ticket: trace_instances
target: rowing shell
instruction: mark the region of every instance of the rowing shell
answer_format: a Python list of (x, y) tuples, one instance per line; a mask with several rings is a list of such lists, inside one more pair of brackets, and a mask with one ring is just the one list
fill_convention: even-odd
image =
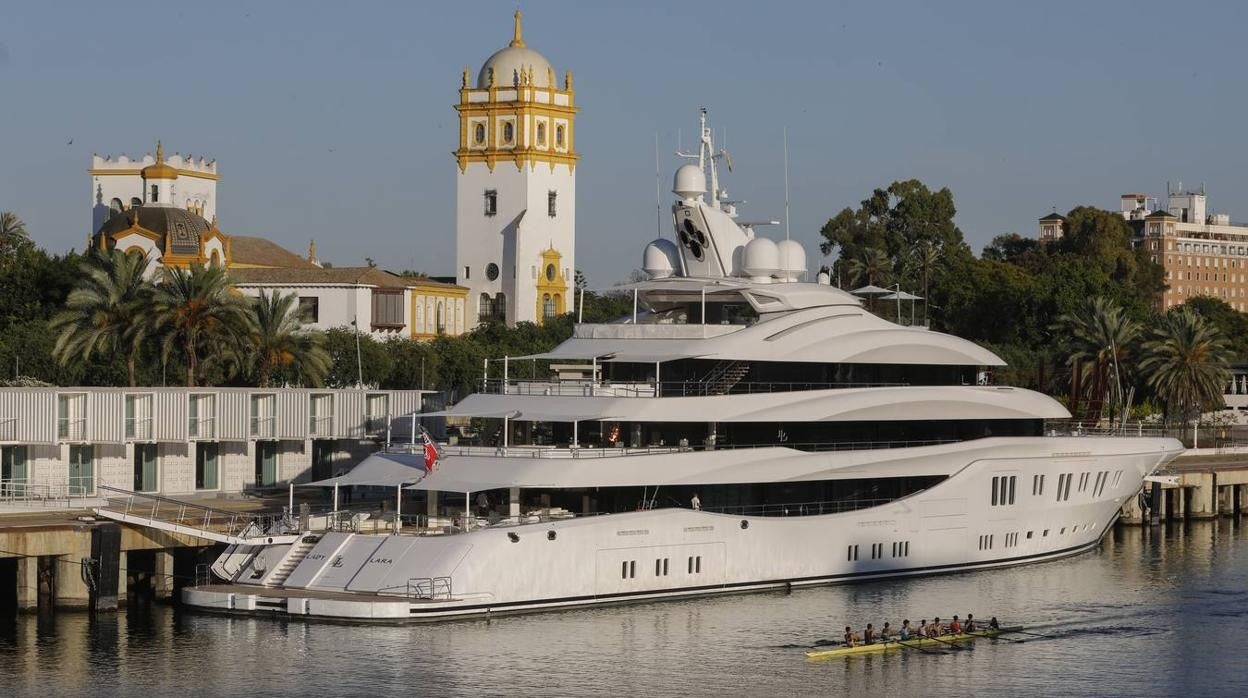
[(937, 638), (917, 638), (905, 641), (891, 640), (869, 644), (862, 644), (851, 647), (843, 646), (831, 649), (806, 652), (807, 659), (821, 659), (884, 651), (894, 649), (941, 648), (949, 643), (970, 642), (980, 638), (992, 638), (1004, 633), (1017, 632), (1023, 630), (1021, 625), (993, 630), (985, 630), (966, 633), (942, 635)]

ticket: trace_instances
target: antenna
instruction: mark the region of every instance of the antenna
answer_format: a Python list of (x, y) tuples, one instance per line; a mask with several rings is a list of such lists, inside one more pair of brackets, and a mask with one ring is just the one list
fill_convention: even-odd
[(788, 156), (787, 133), (787, 126), (783, 130), (784, 168), (785, 220), (785, 236), (786, 242), (790, 237), (789, 208), (790, 204), (789, 189), (789, 169)]
[(659, 135), (656, 130), (655, 137), (655, 146), (654, 150), (655, 156), (655, 174), (656, 196), (656, 229), (657, 237), (662, 238), (662, 212), (661, 195), (660, 191), (661, 187), (660, 160), (659, 149)]

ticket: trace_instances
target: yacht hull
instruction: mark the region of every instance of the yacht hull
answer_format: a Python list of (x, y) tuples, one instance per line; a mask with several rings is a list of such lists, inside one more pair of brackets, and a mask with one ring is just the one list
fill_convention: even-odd
[[(1138, 494), (1144, 478), (1183, 451), (1176, 440), (1155, 438), (1055, 438), (999, 439), (1001, 446), (965, 448), (973, 454), (936, 486), (879, 506), (826, 515), (748, 516), (673, 508), (595, 516), (515, 526), (497, 526), (446, 536), (397, 536), (327, 533), (302, 544), (227, 551), (217, 565), (230, 583), (184, 588), (182, 602), (204, 610), (366, 621), (426, 621), (884, 579), (959, 572), (1040, 562), (1078, 554), (1096, 546), (1117, 518), (1124, 502)], [(871, 452), (857, 452), (858, 469), (871, 460)], [(874, 453), (881, 459), (897, 457), (899, 448)]]

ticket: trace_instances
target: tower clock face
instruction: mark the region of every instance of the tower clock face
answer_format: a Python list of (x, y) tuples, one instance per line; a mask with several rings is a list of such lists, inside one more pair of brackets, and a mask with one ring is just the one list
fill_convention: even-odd
[(486, 276), (489, 281), (494, 281), (498, 278), (499, 274), (499, 266), (495, 263), (489, 263), (486, 268)]

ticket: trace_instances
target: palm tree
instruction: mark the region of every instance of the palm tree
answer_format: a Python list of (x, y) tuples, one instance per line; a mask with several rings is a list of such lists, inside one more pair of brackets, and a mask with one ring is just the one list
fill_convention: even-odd
[(216, 265), (193, 263), (189, 269), (166, 268), (163, 279), (156, 289), (152, 305), (155, 327), (161, 333), (162, 359), (166, 362), (175, 349), (180, 349), (186, 360), (186, 386), (194, 386), (201, 375), (205, 356), (226, 360), (246, 329), (246, 301), (231, 285), (224, 269)]
[(0, 215), (0, 250), (13, 246), (29, 240), (29, 236), (24, 223), (17, 215), (10, 211), (2, 211)]
[(252, 302), (247, 315), (246, 349), (249, 365), (261, 387), (269, 387), (275, 375), (295, 375), (303, 384), (318, 386), (322, 384), (332, 365), (332, 361), (324, 346), (324, 334), (303, 331), (296, 294), (283, 295), (279, 291), (269, 295), (262, 291), (259, 297)]
[(857, 255), (848, 262), (847, 270), (856, 283), (867, 285), (876, 285), (876, 281), (886, 283), (887, 277), (892, 267), (892, 262), (886, 253), (878, 248), (870, 247), (861, 248)]
[(921, 274), (924, 300), (928, 299), (929, 287), (929, 281), (934, 274), (941, 257), (941, 250), (933, 241), (925, 240), (918, 245), (912, 252), (914, 263)]
[(1089, 396), (1094, 402), (1108, 393), (1111, 406), (1111, 422), (1116, 406), (1118, 415), (1126, 415), (1127, 401), (1122, 389), (1129, 365), (1125, 359), (1140, 336), (1142, 329), (1139, 323), (1127, 317), (1122, 307), (1103, 297), (1094, 297), (1076, 311), (1061, 315), (1052, 329), (1066, 334), (1070, 341), (1072, 352), (1068, 361), (1073, 370), (1081, 371), (1082, 382), (1093, 393)]
[(144, 277), (149, 262), (146, 256), (136, 251), (129, 252), (114, 249), (89, 255), (81, 266), (82, 275), (78, 285), (68, 294), (64, 310), (53, 318), (50, 324), (52, 329), (60, 332), (52, 354), (64, 367), (75, 361), (88, 361), (96, 353), (125, 352), (130, 387), (136, 386), (136, 358), (151, 329), (149, 308), (154, 286)]
[(1166, 403), (1166, 416), (1177, 415), (1183, 423), (1220, 404), (1224, 389), (1231, 376), (1229, 366), (1233, 353), (1228, 343), (1215, 326), (1184, 306), (1162, 316), (1158, 327), (1153, 330), (1152, 339), (1144, 344), (1145, 357), (1140, 363), (1140, 368), (1148, 383)]

